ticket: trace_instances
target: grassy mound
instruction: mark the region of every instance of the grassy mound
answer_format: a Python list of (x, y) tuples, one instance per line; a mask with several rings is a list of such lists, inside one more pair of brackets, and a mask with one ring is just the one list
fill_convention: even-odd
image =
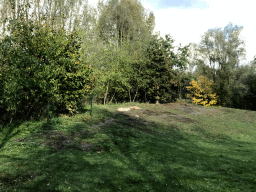
[[(105, 106), (99, 105), (95, 106), (92, 117), (89, 112), (72, 117), (64, 116), (52, 119), (50, 125), (46, 125), (46, 121), (31, 121), (20, 124), (3, 127), (0, 133), (0, 191), (73, 191), (183, 191), (256, 191), (256, 168), (255, 164), (256, 154), (256, 112), (216, 107), (204, 107), (183, 103), (177, 103), (160, 105), (135, 103), (135, 104), (109, 105)], [(136, 105), (142, 109), (132, 108), (128, 111), (120, 112), (116, 110), (121, 107), (130, 107)]]

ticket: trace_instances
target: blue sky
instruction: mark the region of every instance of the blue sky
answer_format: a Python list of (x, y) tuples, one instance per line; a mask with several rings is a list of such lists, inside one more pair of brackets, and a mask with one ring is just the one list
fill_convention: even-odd
[(207, 8), (208, 4), (206, 1), (190, 0), (158, 0), (146, 0), (146, 2), (152, 4), (157, 9), (175, 8), (183, 9), (194, 8)]
[[(209, 29), (219, 27), (224, 28), (231, 21), (234, 25), (243, 26), (244, 28), (241, 34), (240, 38), (244, 40), (246, 45), (245, 46), (247, 54), (246, 59), (241, 63), (245, 63), (252, 60), (256, 52), (256, 28), (255, 24), (256, 10), (256, 0), (181, 0), (140, 0), (146, 9), (146, 10), (154, 12), (156, 24), (155, 28), (155, 32), (160, 32), (160, 35), (170, 34), (173, 38), (175, 40), (174, 45), (180, 45), (185, 46), (191, 42), (195, 43), (199, 43), (203, 34)], [(96, 4), (99, 0), (89, 0), (89, 4)]]

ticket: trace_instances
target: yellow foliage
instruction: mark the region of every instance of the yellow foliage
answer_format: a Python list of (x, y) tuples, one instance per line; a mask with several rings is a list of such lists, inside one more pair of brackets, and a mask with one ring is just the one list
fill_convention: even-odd
[(198, 105), (209, 106), (216, 105), (218, 96), (217, 97), (216, 93), (213, 93), (212, 87), (213, 83), (206, 77), (202, 76), (199, 76), (197, 81), (194, 80), (190, 82), (190, 85), (192, 86), (188, 86), (187, 89), (191, 91), (192, 94), (188, 94), (186, 95), (188, 99), (189, 98), (192, 97), (192, 102)]

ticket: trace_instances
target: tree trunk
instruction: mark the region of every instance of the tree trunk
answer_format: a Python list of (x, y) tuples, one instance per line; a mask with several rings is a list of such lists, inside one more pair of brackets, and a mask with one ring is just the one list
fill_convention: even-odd
[(37, 7), (38, 5), (37, 9), (38, 7), (38, 22), (40, 23), (41, 22), (40, 15), (40, 9), (39, 11), (40, 4), (40, 0), (37, 1)]
[(137, 96), (138, 90), (138, 85), (136, 91), (133, 101), (134, 103)]
[(114, 93), (110, 101), (108, 102), (112, 103), (112, 101), (115, 95), (115, 93)]
[(130, 104), (132, 100), (132, 98), (131, 100), (130, 88), (128, 92), (129, 94)]
[(146, 90), (145, 93), (145, 102), (147, 102), (146, 94)]
[(181, 84), (180, 87), (180, 101), (182, 99), (181, 92)]
[(21, 4), (20, 6), (20, 0), (17, 0), (17, 19), (20, 19), (20, 8)]
[(26, 21), (28, 24), (28, 1), (26, 1), (25, 10)]
[(109, 80), (108, 83), (107, 88), (104, 98), (104, 104), (105, 106), (106, 102), (108, 92), (109, 84)]
[(50, 107), (50, 103), (48, 99), (47, 112), (47, 124), (49, 127), (50, 119), (49, 111)]

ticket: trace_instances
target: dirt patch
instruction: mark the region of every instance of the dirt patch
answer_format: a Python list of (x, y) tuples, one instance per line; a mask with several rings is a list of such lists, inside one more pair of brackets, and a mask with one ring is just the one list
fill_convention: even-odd
[[(88, 143), (78, 143), (78, 139), (84, 137), (89, 137), (93, 134), (90, 132), (85, 130), (81, 130), (72, 135), (68, 135), (64, 132), (58, 131), (47, 131), (41, 132), (34, 136), (33, 139), (37, 139), (39, 144), (40, 145), (44, 146), (46, 145), (58, 151), (68, 149), (76, 149), (84, 151), (102, 150), (100, 148)], [(33, 142), (32, 140), (26, 139), (17, 139), (16, 142)]]
[(91, 126), (91, 128), (98, 128), (109, 125), (110, 124), (111, 124), (117, 120), (113, 118), (112, 118), (105, 120), (105, 121), (100, 123), (96, 125)]
[[(163, 118), (168, 121), (172, 121), (173, 120), (182, 122), (191, 123), (195, 122), (195, 121), (189, 118), (167, 111), (165, 109), (171, 108), (173, 109), (172, 105), (168, 104), (164, 105), (159, 105), (163, 107), (160, 108), (160, 110), (146, 109), (135, 110), (123, 111), (119, 113), (130, 115), (128, 116), (135, 117), (134, 120), (136, 120), (139, 118), (140, 120), (145, 119), (151, 116), (153, 117), (154, 116), (161, 118)], [(174, 104), (175, 109), (185, 110), (191, 113), (195, 113), (193, 114), (199, 113), (195, 110), (197, 109), (192, 109), (191, 107), (185, 106), (186, 107), (182, 106), (176, 104), (175, 106)]]
[(178, 109), (189, 114), (199, 115), (200, 114), (200, 110), (198, 108), (192, 107), (181, 107)]

